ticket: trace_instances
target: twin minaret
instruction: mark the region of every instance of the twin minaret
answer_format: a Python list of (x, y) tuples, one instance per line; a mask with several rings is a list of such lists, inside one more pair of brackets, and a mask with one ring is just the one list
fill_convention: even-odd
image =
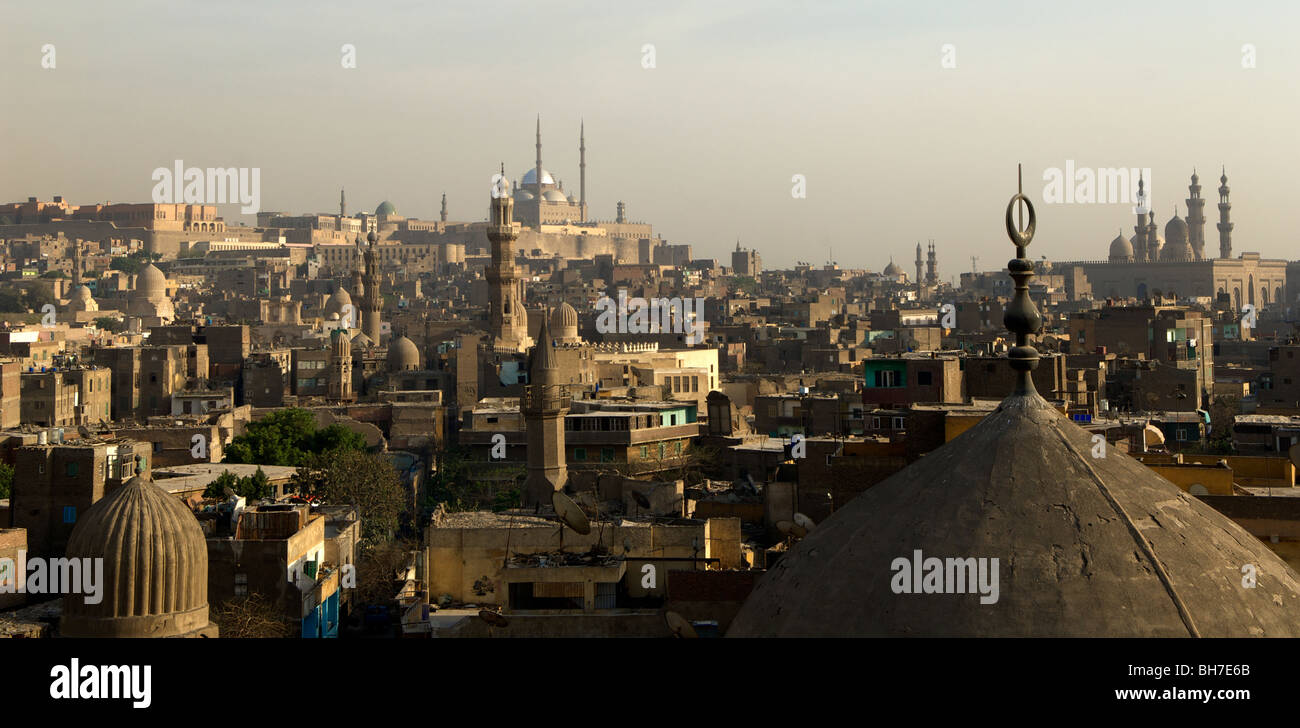
[(934, 242), (929, 240), (925, 261), (922, 257), (922, 245), (917, 243), (915, 264), (917, 285), (937, 285), (939, 281), (937, 266), (937, 254)]

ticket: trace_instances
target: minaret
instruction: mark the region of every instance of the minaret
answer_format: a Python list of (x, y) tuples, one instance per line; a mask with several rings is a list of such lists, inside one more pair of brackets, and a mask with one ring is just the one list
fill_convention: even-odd
[(934, 243), (931, 240), (928, 247), (926, 281), (928, 285), (935, 285), (939, 282), (937, 267), (937, 256)]
[(354, 304), (360, 304), (363, 300), (365, 287), (364, 283), (363, 260), (363, 250), (362, 241), (359, 235), (355, 239), (354, 243), (358, 254), (356, 263), (353, 267), (352, 274), (352, 283), (351, 298)]
[(1135, 234), (1132, 240), (1134, 251), (1134, 261), (1144, 263), (1147, 259), (1148, 242), (1147, 237), (1147, 226), (1144, 220), (1146, 207), (1148, 209), (1147, 197), (1144, 187), (1144, 181), (1140, 172), (1138, 195), (1138, 200), (1136, 214), (1137, 218), (1134, 230)]
[(330, 374), (327, 380), (327, 395), (330, 400), (337, 401), (352, 400), (352, 360), (350, 340), (347, 331), (336, 329), (331, 332), (329, 370)]
[(82, 256), (82, 247), (83, 243), (82, 239), (74, 239), (73, 246), (73, 287), (81, 285), (84, 274)]
[(581, 217), (584, 222), (586, 221), (587, 202), (585, 192), (585, 122), (580, 122), (580, 199)]
[(488, 327), (493, 339), (493, 348), (522, 352), (531, 343), (527, 331), (527, 314), (521, 299), (519, 281), (514, 265), (514, 243), (518, 235), (513, 226), (513, 200), (502, 168), (502, 186), (494, 190), (491, 205), (491, 221), (487, 229), (487, 235), (491, 243), (492, 260), (486, 272), (489, 291)]
[(1194, 168), (1189, 187), (1189, 196), (1186, 200), (1188, 212), (1186, 220), (1189, 231), (1188, 239), (1196, 260), (1204, 260), (1204, 207), (1205, 201), (1201, 196), (1201, 189), (1198, 176)]
[(529, 382), (521, 399), (521, 410), (526, 422), (527, 471), (524, 489), (525, 505), (550, 504), (553, 492), (563, 489), (567, 480), (564, 422), (571, 402), (566, 385), (562, 384), (560, 367), (549, 327), (550, 311), (544, 311), (538, 343), (533, 348), (529, 371)]
[(626, 222), (625, 206), (624, 202), (620, 201), (617, 203), (616, 214), (616, 223), (622, 224)]
[(367, 237), (368, 243), (364, 255), (365, 266), (363, 316), (362, 330), (366, 335), (376, 346), (380, 344), (382, 303), (379, 269), (375, 247), (377, 236), (372, 230)]
[(1155, 221), (1154, 209), (1149, 209), (1148, 214), (1147, 239), (1147, 260), (1150, 262), (1158, 262), (1162, 244), (1158, 237), (1158, 227)]
[(440, 214), (440, 220), (445, 223), (448, 219), (447, 202), (446, 194), (444, 191), (442, 194)]
[(339, 214), (340, 218), (346, 217), (345, 191), (342, 187), (340, 191)]
[(1230, 213), (1229, 188), (1227, 184), (1226, 168), (1220, 177), (1221, 185), (1218, 189), (1220, 199), (1218, 206), (1221, 221), (1217, 224), (1220, 238), (1220, 258), (1227, 259), (1232, 258), (1232, 251), (1231, 234), (1234, 226), (1230, 221)]
[(542, 146), (540, 130), (540, 114), (537, 118), (536, 137), (535, 183), (535, 192), (539, 201), (542, 190), (542, 157), (541, 152)]
[(923, 274), (923, 269), (922, 248), (920, 243), (918, 242), (916, 249), (916, 257), (915, 261), (916, 273), (916, 281), (918, 286), (922, 285), (925, 281)]

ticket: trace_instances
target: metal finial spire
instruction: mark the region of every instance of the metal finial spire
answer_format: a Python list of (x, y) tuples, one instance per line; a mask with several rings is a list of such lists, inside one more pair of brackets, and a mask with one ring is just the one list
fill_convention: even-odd
[[(1009, 274), (1015, 282), (1015, 295), (1004, 316), (1004, 324), (1016, 338), (1016, 346), (1009, 351), (1008, 359), (1018, 378), (1015, 395), (1036, 394), (1030, 372), (1038, 365), (1039, 355), (1036, 349), (1028, 344), (1028, 335), (1040, 329), (1042, 319), (1028, 292), (1028, 282), (1033, 277), (1034, 265), (1027, 259), (1026, 249), (1032, 240), (1036, 229), (1036, 214), (1031, 201), (1023, 193), (1021, 168), (1018, 164), (1018, 193), (1011, 198), (1006, 210), (1005, 223), (1009, 237), (1016, 246), (1016, 257), (1008, 263)], [(1017, 209), (1020, 221), (1018, 226), (1013, 221), (1012, 209)], [(1024, 213), (1027, 208), (1029, 218), (1028, 225), (1024, 225)]]

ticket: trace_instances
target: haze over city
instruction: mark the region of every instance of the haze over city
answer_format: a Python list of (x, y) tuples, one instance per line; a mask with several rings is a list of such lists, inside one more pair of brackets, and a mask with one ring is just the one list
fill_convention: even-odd
[[(1152, 203), (1158, 224), (1185, 212), (1186, 182), (1194, 167), (1209, 181), (1226, 165), (1233, 192), (1236, 249), (1276, 257), (1289, 253), (1297, 103), (1290, 89), (1300, 56), (1290, 36), (1299, 14), (1293, 4), (1273, 2), (1244, 6), (1217, 2), (1093, 3), (1086, 6), (1028, 3), (662, 3), (613, 7), (599, 3), (317, 3), (307, 11), (288, 4), (145, 2), (123, 9), (98, 3), (74, 2), (10, 7), (0, 36), (0, 93), (25, 102), (0, 117), (0, 130), (15, 141), (0, 151), (2, 199), (62, 196), (76, 204), (149, 201), (151, 171), (179, 159), (193, 166), (261, 168), (263, 209), (304, 213), (333, 211), (342, 186), (353, 206), (369, 210), (386, 198), (404, 215), (433, 219), (445, 190), (452, 220), (485, 220), (490, 176), (502, 161), (513, 180), (533, 166), (533, 125), (540, 114), (546, 167), (570, 188), (578, 186), (578, 124), (585, 122), (590, 215), (613, 220), (617, 201), (626, 202), (629, 220), (649, 220), (667, 240), (692, 244), (697, 254), (723, 257), (737, 242), (762, 250), (767, 265), (788, 266), (799, 260), (881, 270), (891, 257), (909, 267), (916, 242), (936, 241), (944, 281), (970, 268), (997, 269), (1008, 256), (1000, 212), (1018, 161), (1024, 165), (1026, 193), (1038, 202), (1040, 231), (1031, 258), (1100, 259), (1118, 229), (1132, 236), (1131, 204), (1041, 204), (1042, 170), (1053, 166), (1152, 168)], [(356, 46), (356, 69), (340, 66), (341, 45)], [(57, 68), (41, 68), (42, 45), (56, 46)], [(219, 209), (230, 224), (254, 220), (227, 204)], [(807, 177), (807, 199), (790, 195), (796, 173)], [(943, 45), (954, 47), (955, 68), (941, 66)], [(1255, 68), (1242, 68), (1245, 44), (1254, 45)], [(654, 45), (654, 68), (643, 68), (644, 45)]]

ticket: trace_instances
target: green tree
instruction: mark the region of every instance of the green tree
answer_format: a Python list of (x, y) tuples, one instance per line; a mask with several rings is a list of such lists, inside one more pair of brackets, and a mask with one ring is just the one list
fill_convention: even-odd
[(110, 268), (114, 270), (118, 270), (132, 275), (137, 274), (143, 266), (142, 262), (138, 258), (132, 257), (114, 257), (110, 263)]
[(225, 498), (228, 489), (237, 495), (252, 500), (260, 500), (272, 496), (273, 489), (264, 471), (259, 467), (253, 476), (239, 477), (227, 470), (210, 483), (204, 493), (204, 498)]
[(97, 328), (115, 333), (119, 331), (122, 327), (123, 323), (116, 318), (108, 316), (94, 318), (94, 323)]
[(67, 277), (62, 270), (50, 270), (40, 275), (41, 278), (52, 279), (61, 279)]
[(338, 424), (318, 429), (314, 416), (309, 411), (298, 408), (286, 408), (271, 413), (260, 420), (249, 423), (245, 433), (235, 438), (225, 452), (225, 462), (267, 465), (296, 466), (306, 463), (312, 455), (339, 450), (364, 450), (366, 446), (364, 437)]
[(365, 538), (380, 541), (386, 540), (400, 526), (403, 514), (409, 515), (406, 502), (406, 492), (395, 470), (386, 458), (357, 449), (341, 448), (311, 455), (292, 478), (291, 486), (300, 493), (319, 496), (327, 503), (352, 505), (357, 508)]
[(14, 473), (13, 467), (5, 463), (0, 463), (0, 499), (8, 498), (11, 496)]

